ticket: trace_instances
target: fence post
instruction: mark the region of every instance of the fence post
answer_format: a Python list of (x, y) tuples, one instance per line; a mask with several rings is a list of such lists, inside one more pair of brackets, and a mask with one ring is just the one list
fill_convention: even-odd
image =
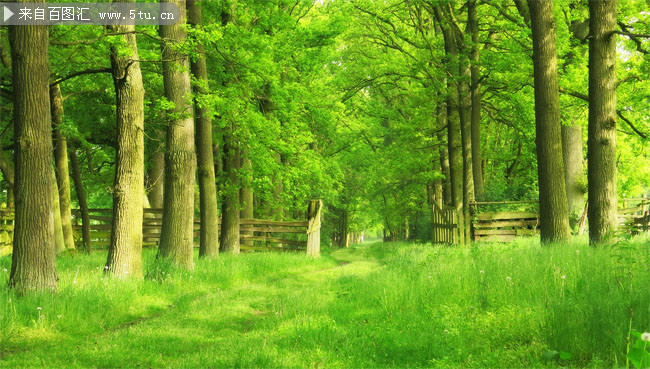
[(308, 256), (317, 257), (320, 255), (320, 239), (321, 217), (321, 212), (323, 203), (322, 200), (311, 200), (309, 204), (307, 213), (308, 217), (307, 238), (307, 247), (306, 251)]

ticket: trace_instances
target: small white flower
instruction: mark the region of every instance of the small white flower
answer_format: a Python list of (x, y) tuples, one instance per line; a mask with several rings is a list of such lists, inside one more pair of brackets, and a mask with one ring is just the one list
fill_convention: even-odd
[(5, 267), (3, 270), (6, 274), (8, 271)]
[(38, 312), (39, 311), (42, 310), (42, 307), (37, 307)]
[(566, 278), (566, 275), (562, 275), (561, 278), (563, 280), (567, 279)]
[(62, 318), (62, 315), (57, 315), (58, 320), (59, 319)]
[(105, 265), (104, 270), (108, 270), (109, 268), (110, 267), (106, 266)]
[(646, 332), (641, 335), (641, 340), (646, 342), (650, 342), (650, 332)]
[(446, 328), (443, 332), (445, 334), (449, 334), (449, 332)]
[(78, 282), (75, 280), (74, 279), (73, 284), (76, 284)]
[(480, 274), (484, 274), (485, 273), (484, 270), (480, 270)]
[(510, 282), (511, 281), (511, 277), (509, 276), (507, 276), (506, 279), (506, 281)]

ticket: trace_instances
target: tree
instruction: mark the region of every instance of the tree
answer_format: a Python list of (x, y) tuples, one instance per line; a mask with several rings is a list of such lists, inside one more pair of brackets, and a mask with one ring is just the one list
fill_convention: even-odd
[(450, 76), (447, 79), (447, 138), (448, 146), (452, 205), (456, 210), (458, 214), (460, 235), (461, 237), (460, 243), (464, 243), (464, 211), (463, 207), (464, 201), (464, 189), (469, 188), (465, 184), (463, 173), (463, 158), (461, 136), (462, 123), (459, 113), (461, 107), (458, 93), (459, 89), (457, 77), (460, 69), (459, 64), (458, 47), (456, 39), (450, 26), (442, 15), (443, 11), (437, 6), (435, 10), (435, 15), (442, 31), (445, 46), (447, 70)]
[(133, 277), (138, 278), (142, 276), (142, 262), (141, 257), (142, 245), (143, 200), (144, 178), (144, 91), (135, 32), (135, 26), (131, 25), (111, 26), (113, 32), (125, 34), (116, 37), (115, 43), (111, 47), (110, 54), (116, 101), (116, 126), (117, 140), (115, 174), (113, 193), (113, 218), (110, 244), (106, 267), (107, 272), (119, 278)]
[(616, 91), (617, 82), (616, 69), (616, 38), (617, 0), (589, 0), (589, 17), (590, 36), (589, 41), (589, 90), (588, 145), (588, 204), (589, 236), (591, 244), (597, 244), (604, 241), (617, 227), (617, 209), (616, 122), (617, 118), (616, 107), (617, 96)]
[(221, 245), (222, 252), (238, 254), (240, 251), (240, 199), (239, 172), (241, 160), (240, 156), (241, 150), (235, 134), (235, 128), (231, 125), (224, 130), (224, 170), (226, 177), (226, 182), (224, 188), (224, 195), (222, 215)]
[(167, 127), (165, 158), (163, 221), (158, 257), (170, 259), (178, 265), (189, 269), (193, 268), (193, 230), (194, 208), (194, 190), (196, 163), (194, 129), (194, 120), (192, 108), (190, 76), (188, 57), (180, 50), (187, 38), (185, 29), (186, 11), (185, 0), (169, 0), (180, 8), (180, 19), (175, 25), (160, 25), (159, 32), (163, 40), (162, 51), (163, 75), (165, 95), (173, 107), (169, 113), (170, 122)]
[(535, 90), (535, 105), (536, 139), (538, 167), (540, 223), (541, 242), (555, 242), (567, 239), (570, 235), (568, 219), (568, 206), (564, 178), (559, 101), (559, 92), (557, 78), (557, 59), (554, 15), (552, 2), (545, 1), (529, 0), (528, 5), (530, 12), (533, 46), (533, 55)]
[(46, 26), (24, 25), (20, 26), (9, 26), (9, 36), (11, 47), (14, 105), (15, 172), (15, 225), (10, 284), (19, 294), (37, 290), (56, 290), (58, 277), (56, 269), (55, 256), (52, 190), (52, 154), (51, 121), (49, 92), (48, 31)]
[(481, 149), (481, 95), (480, 72), (479, 62), (480, 58), (479, 51), (479, 37), (477, 15), (477, 4), (476, 0), (469, 0), (467, 3), (468, 14), (467, 23), (467, 31), (471, 39), (470, 51), (471, 73), (471, 81), (470, 85), (471, 91), (471, 150), (474, 190), (474, 194), (477, 199), (482, 199), (484, 190)]
[(70, 179), (68, 167), (68, 156), (67, 139), (60, 130), (63, 119), (63, 106), (60, 85), (58, 84), (50, 87), (51, 112), (52, 118), (54, 142), (55, 142), (54, 149), (56, 175), (62, 230), (66, 249), (75, 249), (72, 228), (71, 206), (70, 185)]
[[(197, 54), (191, 61), (191, 69), (193, 76), (197, 79), (194, 89), (196, 96), (194, 104), (195, 115), (199, 189), (200, 193), (200, 213), (201, 219), (199, 256), (210, 257), (218, 255), (219, 247), (219, 220), (215, 177), (213, 147), (212, 114), (201, 97), (209, 91), (208, 84), (208, 76), (205, 57), (204, 45), (199, 41), (197, 48)], [(202, 27), (202, 12), (200, 0), (187, 0), (188, 23), (196, 27)]]

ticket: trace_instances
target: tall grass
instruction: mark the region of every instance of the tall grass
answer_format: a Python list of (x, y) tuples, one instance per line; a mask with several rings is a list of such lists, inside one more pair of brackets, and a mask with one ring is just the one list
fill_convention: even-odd
[[(119, 282), (102, 276), (103, 252), (86, 256), (64, 256), (57, 261), (61, 276), (59, 292), (18, 298), (5, 288), (0, 294), (0, 366), (42, 366), (258, 367), (624, 367), (630, 326), (637, 331), (650, 331), (650, 243), (647, 237), (609, 247), (593, 249), (582, 239), (543, 248), (533, 239), (523, 239), (514, 243), (455, 248), (406, 244), (376, 244), (337, 251), (316, 261), (297, 254), (257, 254), (198, 261), (194, 273), (178, 271), (170, 265), (156, 263), (151, 252), (145, 254), (147, 277), (143, 281)], [(0, 259), (0, 283), (5, 285), (8, 277), (9, 258)], [(563, 359), (547, 353), (564, 352)], [(46, 355), (50, 366), (41, 362)]]

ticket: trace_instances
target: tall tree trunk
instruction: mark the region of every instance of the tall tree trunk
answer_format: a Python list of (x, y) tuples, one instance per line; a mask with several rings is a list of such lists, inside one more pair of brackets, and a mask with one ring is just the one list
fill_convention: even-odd
[[(107, 272), (121, 279), (130, 277), (142, 278), (142, 241), (144, 169), (144, 89), (140, 67), (136, 37), (133, 32), (119, 36), (118, 45), (112, 45), (110, 54), (116, 99), (116, 116), (117, 138), (116, 163), (113, 196), (113, 222), (108, 256), (106, 264)], [(122, 33), (135, 31), (135, 26), (130, 25), (111, 26), (113, 32)]]
[(239, 206), (240, 202), (239, 195), (239, 181), (238, 174), (240, 162), (240, 149), (235, 136), (233, 125), (225, 129), (224, 136), (224, 154), (225, 158), (224, 165), (224, 171), (226, 174), (226, 182), (224, 188), (224, 195), (222, 216), (221, 251), (236, 254), (240, 253), (240, 211)]
[(583, 151), (582, 126), (579, 122), (571, 126), (561, 125), (562, 135), (563, 160), (565, 172), (565, 186), (567, 194), (569, 214), (571, 214), (570, 221), (575, 220), (576, 225), (584, 207), (584, 186), (581, 182), (583, 171)]
[(240, 194), (241, 210), (241, 218), (253, 218), (254, 214), (253, 191), (251, 187), (251, 183), (253, 179), (252, 172), (252, 164), (249, 155), (249, 151), (247, 147), (243, 147), (241, 151), (241, 163), (242, 175), (246, 177), (241, 186)]
[(61, 211), (60, 207), (60, 203), (58, 194), (59, 192), (56, 179), (56, 175), (53, 166), (50, 172), (51, 172), (52, 186), (53, 186), (51, 192), (52, 196), (54, 223), (54, 240), (55, 244), (56, 252), (59, 253), (66, 251), (67, 247), (65, 241), (62, 225)]
[(165, 168), (165, 158), (164, 154), (165, 146), (164, 138), (165, 134), (162, 130), (156, 130), (155, 132), (156, 146), (150, 157), (150, 168), (148, 172), (148, 196), (151, 207), (157, 209), (162, 209), (163, 203)]
[[(462, 229), (465, 234), (465, 239), (468, 243), (470, 239), (470, 229), (469, 225), (470, 219), (470, 203), (474, 201), (474, 187), (472, 163), (471, 128), (471, 111), (470, 88), (469, 84), (470, 74), (469, 60), (463, 51), (459, 65), (459, 76), (461, 80), (458, 83), (459, 107), (459, 115), (460, 119), (463, 165), (463, 214), (464, 227)], [(459, 36), (458, 40), (463, 40)]]
[[(213, 151), (212, 112), (200, 100), (202, 95), (208, 93), (208, 78), (204, 48), (201, 43), (197, 47), (198, 56), (190, 62), (192, 73), (197, 80), (194, 90), (197, 96), (195, 103), (196, 140), (200, 199), (200, 214), (201, 220), (199, 257), (210, 257), (217, 256), (219, 251), (219, 221)], [(200, 0), (187, 0), (188, 14), (188, 23), (196, 27), (202, 27), (202, 13)]]
[(50, 87), (50, 92), (51, 112), (54, 129), (54, 151), (59, 204), (60, 208), (60, 213), (65, 247), (70, 250), (75, 248), (72, 227), (70, 184), (70, 179), (68, 166), (67, 139), (60, 131), (60, 127), (63, 121), (63, 107), (60, 87), (58, 83), (57, 85)]
[(616, 156), (616, 86), (617, 82), (616, 71), (616, 16), (617, 0), (589, 0), (590, 19), (589, 56), (589, 107), (588, 130), (588, 213), (590, 242), (595, 245), (601, 242), (617, 229), (617, 179)]
[(16, 206), (12, 261), (9, 285), (20, 294), (38, 290), (56, 290), (58, 277), (56, 268), (54, 236), (54, 212), (52, 198), (52, 156), (51, 120), (49, 92), (48, 31), (46, 26), (23, 25), (21, 26), (9, 26), (9, 37), (11, 46), (14, 108), (15, 176), (15, 188)]
[(84, 249), (87, 253), (90, 253), (91, 249), (90, 217), (88, 207), (87, 200), (82, 181), (80, 168), (76, 151), (73, 146), (69, 153), (72, 172), (72, 176), (79, 205), (82, 221), (82, 237)]
[(437, 139), (440, 144), (439, 149), (439, 153), (441, 172), (444, 176), (443, 183), (443, 196), (445, 205), (452, 205), (451, 186), (450, 170), (449, 165), (448, 145), (446, 145), (445, 132), (447, 125), (447, 113), (446, 102), (438, 102), (436, 110), (437, 124)]
[(442, 30), (445, 47), (446, 57), (446, 62), (448, 73), (451, 77), (447, 78), (447, 89), (448, 93), (447, 104), (447, 137), (450, 169), (451, 191), (452, 205), (455, 209), (458, 215), (459, 242), (464, 245), (465, 227), (463, 205), (464, 201), (463, 194), (463, 160), (461, 140), (461, 122), (459, 114), (460, 107), (459, 96), (458, 92), (459, 88), (457, 78), (459, 70), (459, 60), (457, 44), (450, 29), (449, 25), (443, 17), (441, 9), (437, 7), (435, 10), (435, 14)]
[[(241, 184), (240, 193), (240, 205), (241, 209), (240, 214), (240, 218), (254, 218), (254, 195), (251, 187), (251, 183), (253, 179), (252, 174), (252, 164), (249, 155), (249, 150), (245, 145), (241, 151), (241, 162), (242, 176), (245, 177)], [(253, 245), (253, 241), (242, 241), (241, 244)], [(244, 234), (253, 236), (253, 232), (248, 232)]]
[(174, 105), (174, 110), (170, 115), (172, 119), (167, 128), (165, 159), (165, 173), (162, 229), (158, 257), (168, 258), (178, 265), (189, 269), (193, 269), (193, 244), (194, 192), (196, 165), (193, 112), (191, 102), (191, 91), (188, 55), (181, 54), (178, 49), (179, 45), (185, 43), (187, 39), (185, 28), (186, 11), (185, 0), (169, 0), (180, 8), (180, 19), (175, 25), (160, 25), (159, 32), (164, 41), (162, 46), (163, 76), (165, 95)]
[(479, 80), (480, 76), (479, 59), (479, 41), (477, 15), (477, 5), (476, 0), (471, 0), (467, 2), (468, 8), (468, 14), (467, 27), (471, 37), (470, 57), (471, 65), (471, 139), (472, 163), (474, 190), (474, 194), (475, 198), (481, 200), (483, 197), (484, 187), (482, 165), (481, 140), (481, 132), (480, 128), (481, 120), (481, 88)]
[(555, 242), (567, 239), (570, 235), (568, 216), (568, 207), (563, 176), (564, 171), (562, 155), (561, 127), (559, 107), (559, 94), (557, 78), (557, 62), (555, 25), (553, 9), (553, 2), (547, 1), (529, 0), (528, 4), (530, 10), (533, 47), (534, 80), (535, 86), (536, 143), (537, 149), (539, 193), (540, 222), (541, 242)]

